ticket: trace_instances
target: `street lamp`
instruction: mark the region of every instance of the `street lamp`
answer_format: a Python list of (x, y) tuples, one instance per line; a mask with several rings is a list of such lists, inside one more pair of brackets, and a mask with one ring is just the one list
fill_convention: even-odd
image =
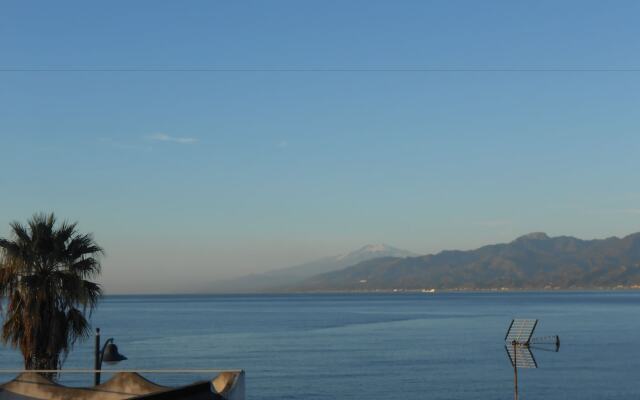
[(94, 368), (96, 371), (94, 374), (94, 385), (100, 385), (100, 371), (103, 362), (110, 363), (115, 363), (128, 359), (124, 355), (120, 354), (117, 347), (114, 343), (114, 339), (110, 338), (106, 340), (101, 350), (100, 348), (100, 329), (96, 328), (95, 345), (95, 359)]

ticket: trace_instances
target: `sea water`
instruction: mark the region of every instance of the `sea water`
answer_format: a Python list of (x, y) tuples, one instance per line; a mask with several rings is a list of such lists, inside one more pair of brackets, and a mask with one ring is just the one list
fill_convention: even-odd
[[(435, 293), (244, 295), (180, 296), (108, 296), (90, 318), (93, 326), (101, 328), (103, 340), (111, 336), (128, 360), (105, 368), (132, 369), (245, 369), (248, 398), (269, 400), (296, 399), (513, 399), (514, 374), (504, 346), (505, 333), (512, 318), (539, 318), (536, 336), (559, 335), (561, 340), (560, 352), (532, 350), (539, 369), (519, 369), (520, 399), (612, 399), (640, 397), (640, 292), (519, 292), (514, 293)], [(65, 363), (64, 368), (93, 368), (93, 338), (77, 344)], [(162, 384), (177, 385), (208, 378), (213, 374), (150, 374), (151, 378)], [(1, 348), (1, 368), (21, 368), (20, 355), (12, 349)], [(61, 381), (68, 384), (91, 385), (91, 375), (62, 374)]]

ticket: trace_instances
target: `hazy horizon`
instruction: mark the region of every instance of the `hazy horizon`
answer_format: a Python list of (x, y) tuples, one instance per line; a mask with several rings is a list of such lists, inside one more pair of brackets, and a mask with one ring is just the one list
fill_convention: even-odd
[(350, 251), (371, 243), (384, 243), (423, 255), (447, 249), (469, 249), (538, 231), (587, 239), (626, 235), (640, 230), (639, 149), (637, 110), (640, 98), (637, 2), (622, 1), (613, 6), (596, 1), (484, 2), (301, 2), (282, 0), (275, 8), (271, 2), (226, 3), (197, 1), (184, 4), (143, 1), (98, 3), (72, 2), (66, 7), (44, 2), (33, 8), (7, 1), (0, 16), (1, 83), (0, 100), (0, 236), (7, 237), (11, 220), (24, 222), (35, 212), (55, 212), (59, 218), (79, 222), (79, 231), (92, 233), (106, 251), (101, 281), (107, 293), (183, 292), (204, 282), (281, 268)]
[[(207, 282), (213, 283), (218, 280), (223, 280), (288, 268), (329, 257), (334, 257), (347, 254), (358, 250), (365, 246), (381, 244), (390, 245), (401, 250), (406, 250), (419, 255), (426, 255), (448, 250), (472, 250), (487, 245), (510, 242), (520, 236), (534, 232), (532, 231), (516, 235), (507, 239), (488, 242), (483, 242), (465, 247), (447, 247), (424, 251), (418, 251), (393, 244), (385, 243), (368, 243), (332, 253), (320, 253), (310, 256), (300, 255), (300, 251), (291, 253), (290, 257), (286, 254), (278, 258), (273, 258), (271, 263), (256, 261), (251, 265), (238, 265), (234, 269), (224, 265), (219, 267), (227, 272), (223, 274), (214, 274), (204, 260), (201, 264), (187, 265), (195, 274), (191, 276), (176, 276), (175, 271), (180, 272), (179, 267), (172, 271), (171, 266), (180, 266), (179, 258), (183, 253), (171, 256), (169, 252), (163, 252), (162, 248), (149, 248), (147, 253), (136, 253), (144, 259), (140, 261), (148, 265), (153, 259), (157, 261), (159, 267), (154, 269), (156, 276), (137, 275), (135, 265), (128, 264), (136, 260), (136, 255), (130, 253), (118, 254), (115, 260), (108, 250), (102, 259), (103, 273), (97, 280), (105, 290), (105, 294), (175, 294), (204, 293)], [(615, 234), (592, 237), (577, 237), (584, 240), (597, 239), (602, 239), (613, 236), (621, 238), (637, 231), (620, 234)], [(242, 252), (227, 255), (232, 259), (237, 260), (243, 260)], [(5, 227), (0, 233), (0, 237), (11, 237), (9, 230)], [(552, 236), (575, 236), (565, 234), (544, 232)], [(126, 280), (122, 280), (121, 274), (129, 274)], [(312, 254), (312, 249), (308, 249), (308, 254)], [(157, 252), (161, 252), (162, 256), (158, 256)], [(148, 279), (152, 277), (150, 286)], [(269, 254), (266, 250), (263, 254)]]

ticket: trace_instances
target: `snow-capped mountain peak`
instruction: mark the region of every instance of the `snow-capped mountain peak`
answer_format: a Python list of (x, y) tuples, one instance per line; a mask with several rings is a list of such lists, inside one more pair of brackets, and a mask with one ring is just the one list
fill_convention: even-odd
[(391, 256), (396, 257), (416, 256), (414, 253), (396, 248), (385, 244), (368, 244), (359, 249), (336, 257), (337, 260), (353, 259), (357, 262), (362, 261), (362, 259)]

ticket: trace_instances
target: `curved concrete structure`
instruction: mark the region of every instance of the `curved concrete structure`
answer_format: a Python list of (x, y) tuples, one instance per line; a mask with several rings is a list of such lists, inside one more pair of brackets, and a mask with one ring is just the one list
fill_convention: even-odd
[(214, 391), (222, 396), (226, 400), (245, 400), (245, 375), (243, 370), (238, 372), (223, 372), (216, 377), (213, 381), (212, 384)]
[(166, 399), (203, 400), (209, 399), (222, 400), (244, 400), (244, 371), (236, 372), (222, 372), (214, 379), (210, 381), (204, 381), (177, 388), (158, 385), (133, 372), (122, 372), (114, 374), (112, 378), (100, 385), (94, 387), (82, 388), (69, 387), (58, 384), (39, 374), (31, 372), (22, 373), (14, 379), (0, 386), (0, 400), (87, 400)]

